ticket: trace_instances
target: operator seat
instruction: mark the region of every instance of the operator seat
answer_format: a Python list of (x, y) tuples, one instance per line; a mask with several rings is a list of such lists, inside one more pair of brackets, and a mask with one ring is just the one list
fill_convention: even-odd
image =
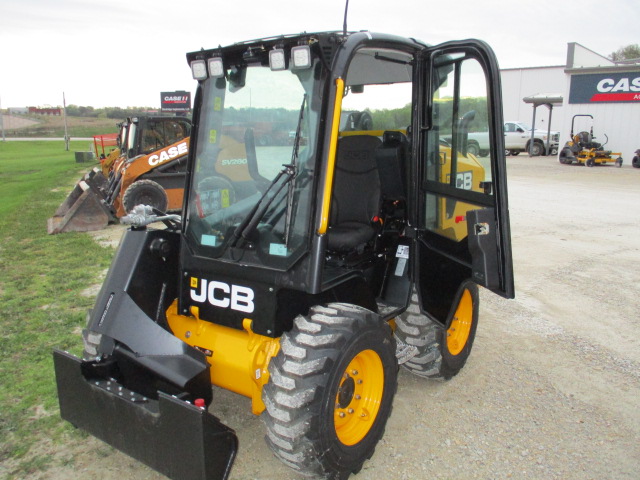
[(344, 252), (363, 249), (366, 244), (372, 240), (376, 232), (372, 224), (373, 219), (378, 213), (380, 206), (380, 180), (375, 158), (376, 149), (381, 145), (381, 139), (368, 135), (355, 135), (341, 138), (338, 142), (330, 216), (330, 225), (328, 233), (328, 247), (329, 251)]

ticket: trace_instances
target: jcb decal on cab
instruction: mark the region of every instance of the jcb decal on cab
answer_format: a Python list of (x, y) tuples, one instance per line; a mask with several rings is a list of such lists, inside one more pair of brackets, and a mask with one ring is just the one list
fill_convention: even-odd
[(223, 282), (200, 279), (191, 276), (190, 283), (190, 294), (191, 298), (194, 302), (201, 303), (209, 302), (213, 306), (224, 308), (230, 308), (237, 311), (248, 313), (252, 313), (255, 307), (253, 302), (255, 295), (253, 290), (247, 287), (236, 285), (230, 285)]
[(165, 150), (163, 150), (158, 154), (151, 155), (148, 160), (148, 163), (153, 166), (155, 166), (166, 161), (174, 158), (180, 155), (188, 154), (188, 146), (187, 142), (184, 142), (177, 145), (178, 146), (173, 146)]

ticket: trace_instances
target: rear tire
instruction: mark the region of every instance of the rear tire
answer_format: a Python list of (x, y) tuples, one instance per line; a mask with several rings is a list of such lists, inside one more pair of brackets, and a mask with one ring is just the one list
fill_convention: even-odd
[(373, 455), (375, 447), (383, 434), (397, 386), (397, 363), (395, 355), (395, 343), (390, 327), (375, 314), (363, 308), (347, 304), (333, 303), (326, 306), (312, 307), (308, 315), (296, 317), (292, 330), (282, 335), (280, 351), (269, 364), (270, 380), (263, 390), (263, 399), (267, 409), (262, 416), (267, 429), (266, 441), (277, 458), (302, 474), (334, 479), (343, 478), (359, 471), (365, 461)]
[(464, 283), (461, 287), (456, 308), (451, 315), (446, 328), (420, 312), (419, 302), (417, 291), (413, 292), (410, 304), (405, 313), (395, 319), (397, 328), (395, 332), (399, 345), (405, 344), (413, 347), (413, 353), (404, 358), (409, 358), (401, 365), (416, 375), (427, 378), (444, 379), (449, 379), (456, 375), (464, 366), (470, 354), (477, 329), (479, 300), (477, 285), (470, 281)]
[(467, 145), (467, 152), (477, 157), (478, 156), (480, 155), (480, 149), (478, 144), (474, 142), (472, 142)]
[(161, 185), (152, 180), (145, 179), (136, 181), (129, 186), (123, 196), (123, 205), (126, 212), (130, 212), (136, 205), (148, 205), (166, 213), (168, 202), (168, 198), (167, 194)]
[(634, 156), (632, 160), (632, 166), (635, 168), (640, 168), (640, 156)]
[[(534, 141), (532, 148), (530, 149), (532, 157), (533, 156), (540, 156), (544, 155), (545, 151), (545, 148), (543, 144), (537, 141)], [(526, 149), (529, 150), (529, 147)]]

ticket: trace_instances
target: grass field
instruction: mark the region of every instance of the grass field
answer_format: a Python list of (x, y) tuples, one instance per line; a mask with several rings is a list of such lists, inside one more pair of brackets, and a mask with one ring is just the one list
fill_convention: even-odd
[[(92, 306), (93, 299), (80, 295), (81, 291), (99, 282), (101, 274), (109, 265), (114, 250), (98, 246), (88, 234), (74, 233), (49, 236), (46, 231), (46, 222), (71, 189), (74, 182), (91, 166), (75, 163), (73, 150), (86, 150), (86, 142), (71, 142), (70, 151), (64, 151), (64, 142), (49, 141), (45, 142), (0, 142), (0, 430), (0, 477), (3, 464), (8, 478), (26, 478), (30, 472), (45, 467), (48, 460), (29, 451), (31, 447), (44, 439), (59, 441), (63, 433), (72, 430), (59, 417), (52, 361), (52, 348), (58, 347), (77, 354), (82, 350), (80, 332), (84, 325), (86, 310)], [(5, 464), (12, 464), (8, 472)]]
[[(6, 116), (4, 122), (5, 133), (7, 137), (46, 137), (63, 138), (65, 132), (63, 116), (29, 115), (23, 115), (15, 117)], [(118, 132), (117, 124), (120, 120), (105, 118), (83, 117), (77, 117), (69, 116), (67, 119), (67, 131), (71, 138), (91, 137), (95, 135), (114, 133)], [(37, 122), (29, 126), (19, 127), (16, 119), (22, 118)]]

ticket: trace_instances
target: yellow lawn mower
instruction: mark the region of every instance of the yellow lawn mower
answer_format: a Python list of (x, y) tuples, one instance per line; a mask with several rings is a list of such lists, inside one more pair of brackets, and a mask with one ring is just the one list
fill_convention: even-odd
[(609, 150), (604, 150), (604, 146), (609, 140), (605, 133), (606, 140), (604, 144), (597, 143), (593, 134), (593, 124), (589, 131), (580, 131), (574, 135), (574, 122), (577, 117), (587, 117), (593, 120), (593, 115), (578, 114), (573, 116), (571, 129), (570, 140), (566, 142), (558, 157), (560, 163), (568, 165), (574, 163), (585, 165), (591, 167), (598, 165), (604, 165), (608, 163), (614, 163), (618, 168), (622, 166), (623, 160), (620, 152), (614, 153)]

